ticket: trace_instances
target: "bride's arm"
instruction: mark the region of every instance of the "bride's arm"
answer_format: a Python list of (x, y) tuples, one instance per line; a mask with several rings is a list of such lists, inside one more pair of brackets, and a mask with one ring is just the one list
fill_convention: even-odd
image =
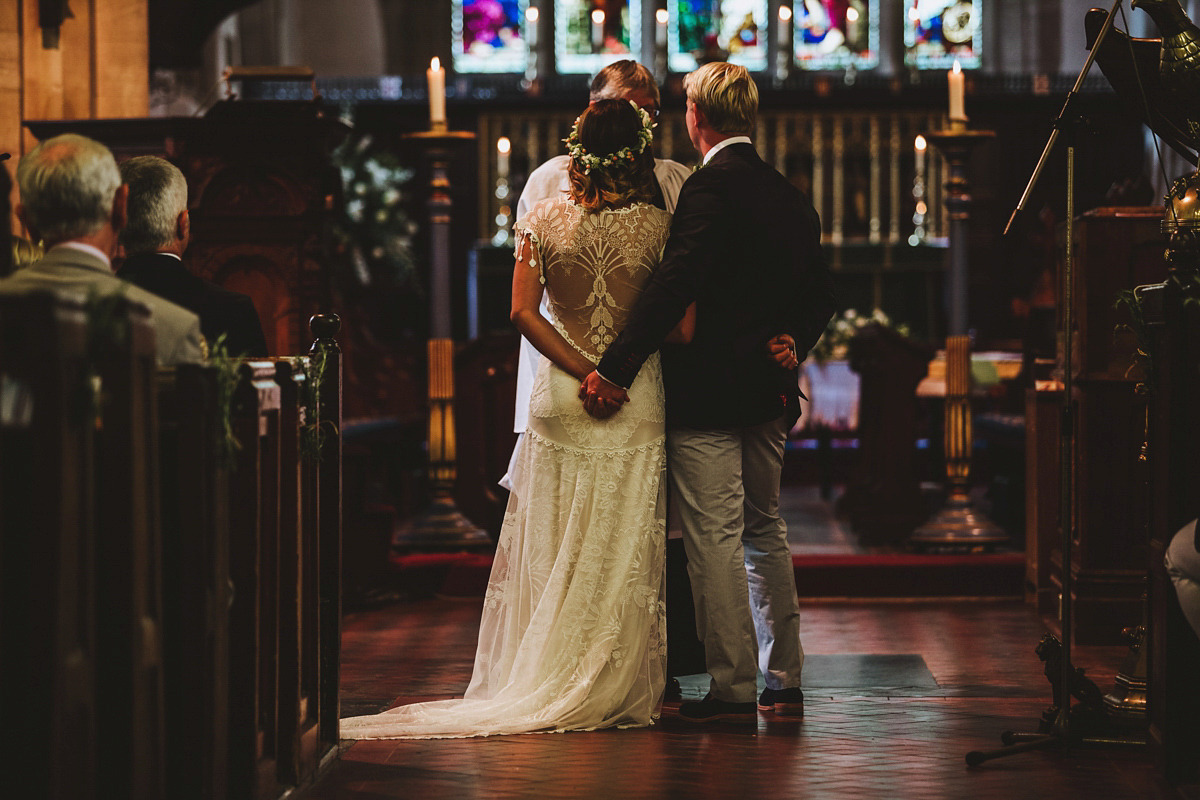
[(581, 381), (595, 368), (594, 364), (585, 358), (569, 344), (540, 312), (539, 307), (544, 289), (539, 279), (541, 270), (528, 264), (531, 252), (530, 237), (522, 237), (515, 264), (512, 288), (512, 301), (510, 318), (520, 333), (557, 366)]

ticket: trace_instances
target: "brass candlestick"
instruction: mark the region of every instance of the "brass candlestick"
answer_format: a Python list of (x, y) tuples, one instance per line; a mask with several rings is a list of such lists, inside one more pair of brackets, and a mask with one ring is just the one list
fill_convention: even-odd
[(974, 507), (970, 497), (970, 471), (973, 442), (973, 423), (970, 402), (970, 340), (967, 321), (968, 233), (971, 200), (965, 170), (970, 151), (975, 146), (994, 137), (993, 131), (970, 131), (960, 124), (950, 129), (931, 133), (926, 138), (943, 153), (949, 164), (949, 177), (946, 184), (946, 205), (950, 216), (949, 331), (946, 342), (946, 382), (944, 444), (949, 492), (945, 505), (933, 518), (915, 531), (909, 541), (922, 546), (990, 546), (1009, 540), (1007, 534)]
[(452, 550), (490, 546), (491, 538), (457, 509), (452, 493), (456, 478), (456, 446), (454, 404), (454, 343), (451, 330), (450, 277), (450, 229), (452, 204), (448, 168), (453, 147), (475, 140), (475, 133), (449, 130), (442, 124), (427, 132), (408, 134), (405, 138), (419, 141), (425, 145), (431, 168), (429, 208), (430, 214), (431, 289), (430, 294), (430, 337), (427, 347), (429, 364), (428, 391), (429, 404), (428, 445), (428, 475), (432, 497), (430, 507), (401, 526), (393, 535), (392, 548), (403, 550)]

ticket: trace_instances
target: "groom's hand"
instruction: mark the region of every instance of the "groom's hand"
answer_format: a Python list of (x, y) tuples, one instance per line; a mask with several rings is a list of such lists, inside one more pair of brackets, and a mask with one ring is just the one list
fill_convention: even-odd
[(795, 340), (789, 334), (782, 334), (772, 338), (768, 343), (768, 352), (780, 367), (791, 370), (799, 366), (799, 360), (795, 350)]
[(598, 419), (604, 419), (616, 413), (624, 403), (630, 401), (626, 390), (602, 378), (596, 371), (592, 371), (585, 378), (580, 387), (579, 395), (588, 414)]

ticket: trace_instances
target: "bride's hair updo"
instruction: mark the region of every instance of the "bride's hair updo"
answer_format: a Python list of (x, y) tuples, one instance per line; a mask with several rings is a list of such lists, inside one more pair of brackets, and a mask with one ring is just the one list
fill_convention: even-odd
[(591, 104), (577, 120), (570, 136), (566, 141), (571, 157), (569, 167), (570, 195), (573, 201), (589, 210), (598, 210), (607, 206), (622, 206), (635, 202), (651, 202), (654, 196), (654, 159), (650, 145), (652, 123), (648, 115), (628, 100), (618, 99), (604, 99)]

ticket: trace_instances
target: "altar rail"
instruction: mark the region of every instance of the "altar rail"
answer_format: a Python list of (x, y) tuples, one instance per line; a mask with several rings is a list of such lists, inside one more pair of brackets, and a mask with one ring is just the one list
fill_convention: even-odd
[[(47, 294), (0, 298), (0, 706), (22, 728), (10, 752), (36, 798), (276, 798), (311, 780), (336, 751), (338, 740), (338, 661), (340, 624), (341, 454), (340, 444), (341, 369), (333, 322), (313, 323), (327, 357), (317, 418), (306, 419), (304, 359), (240, 363), (223, 388), (221, 367), (192, 365), (157, 371), (153, 334), (145, 308), (122, 302), (105, 324), (80, 301)], [(316, 424), (325, 432), (320, 458), (302, 456), (300, 442)], [(231, 450), (225, 435), (227, 417), (238, 442)]]
[[(853, 240), (873, 244), (898, 244), (914, 233), (914, 183), (917, 173), (915, 137), (948, 126), (944, 115), (917, 110), (885, 112), (760, 110), (754, 137), (760, 156), (809, 194), (822, 219), (824, 241), (834, 247)], [(495, 195), (498, 172), (497, 138), (507, 136), (512, 144), (512, 175), (515, 180), (551, 157), (565, 153), (563, 142), (578, 112), (525, 110), (518, 112), (480, 114), (477, 125), (481, 195), (479, 212), (480, 232), (494, 231), (502, 205), (516, 206), (517, 192), (503, 200)], [(948, 234), (941, 184), (944, 178), (944, 163), (933, 147), (927, 147), (924, 158), (925, 230), (928, 238), (937, 239)], [(683, 113), (663, 113), (655, 131), (655, 156), (693, 165), (698, 159), (687, 132)]]

